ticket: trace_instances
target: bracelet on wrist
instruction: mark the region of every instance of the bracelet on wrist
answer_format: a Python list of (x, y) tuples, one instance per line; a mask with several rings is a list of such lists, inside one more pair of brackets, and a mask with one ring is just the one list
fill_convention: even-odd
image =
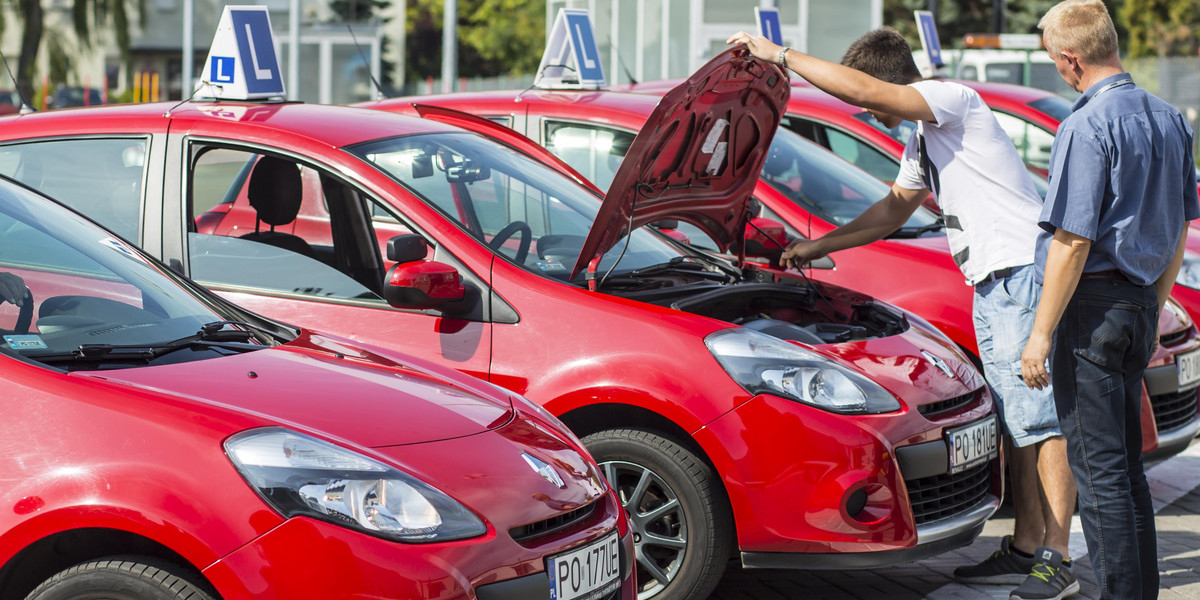
[(777, 62), (782, 67), (786, 70), (788, 68), (787, 61), (787, 53), (790, 49), (789, 47), (785, 47), (781, 49)]

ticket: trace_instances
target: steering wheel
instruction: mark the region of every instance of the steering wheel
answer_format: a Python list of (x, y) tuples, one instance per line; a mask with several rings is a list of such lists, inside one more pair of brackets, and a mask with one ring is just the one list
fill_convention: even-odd
[(520, 230), (521, 238), (514, 260), (517, 264), (523, 264), (528, 256), (532, 234), (531, 229), (528, 224), (522, 221), (513, 221), (498, 231), (488, 244), (493, 250), (498, 251), (507, 240)]
[(20, 335), (28, 334), (32, 321), (34, 302), (31, 290), (26, 288), (22, 299), (14, 329), (14, 333)]

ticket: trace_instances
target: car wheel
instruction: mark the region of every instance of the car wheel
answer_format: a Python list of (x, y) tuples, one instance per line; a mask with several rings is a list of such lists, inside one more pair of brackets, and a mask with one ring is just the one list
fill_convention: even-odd
[(212, 596), (172, 571), (180, 571), (177, 566), (137, 557), (112, 557), (78, 564), (56, 574), (41, 584), (27, 596), (25, 600), (213, 600)]
[(599, 464), (611, 487), (615, 489), (631, 521), (637, 569), (638, 599), (677, 600), (708, 597), (723, 574), (732, 546), (732, 519), (721, 483), (711, 467), (682, 445), (650, 432), (637, 430), (608, 430), (586, 436), (582, 441)]

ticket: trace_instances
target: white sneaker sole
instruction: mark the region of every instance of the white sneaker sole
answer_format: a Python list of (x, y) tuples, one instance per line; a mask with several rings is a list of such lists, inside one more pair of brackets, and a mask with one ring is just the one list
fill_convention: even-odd
[(1077, 579), (1070, 584), (1056, 596), (1050, 598), (1028, 599), (1023, 598), (1015, 594), (1010, 595), (1010, 600), (1060, 600), (1078, 593), (1080, 589), (1080, 585)]

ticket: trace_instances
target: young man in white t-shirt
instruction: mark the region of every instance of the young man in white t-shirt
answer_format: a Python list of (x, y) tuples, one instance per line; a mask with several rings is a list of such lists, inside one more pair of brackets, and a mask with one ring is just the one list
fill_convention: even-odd
[(974, 323), (985, 375), (993, 389), (1014, 450), (1009, 453), (1016, 518), (1013, 536), (1005, 536), (1000, 549), (980, 564), (956, 568), (955, 576), (966, 582), (1020, 584), (1011, 597), (1022, 600), (1061, 598), (1078, 592), (1068, 552), (1070, 518), (1074, 510), (1076, 491), (1050, 390), (1030, 390), (1020, 379), (1021, 353), (1031, 333), (1041, 287), (1034, 281), (1033, 264), (1041, 201), (1014, 146), (976, 91), (956, 83), (921, 79), (907, 42), (898, 32), (886, 28), (867, 33), (850, 46), (840, 65), (775, 45), (764, 37), (738, 32), (728, 43), (745, 43), (756, 57), (788, 67), (817, 87), (850, 104), (864, 108), (889, 129), (907, 119), (919, 124), (905, 149), (900, 170), (889, 193), (849, 223), (816, 240), (795, 240), (784, 253), (780, 264), (798, 268), (830, 253), (880, 240), (900, 227), (932, 192), (943, 213), (951, 254), (974, 291)]

